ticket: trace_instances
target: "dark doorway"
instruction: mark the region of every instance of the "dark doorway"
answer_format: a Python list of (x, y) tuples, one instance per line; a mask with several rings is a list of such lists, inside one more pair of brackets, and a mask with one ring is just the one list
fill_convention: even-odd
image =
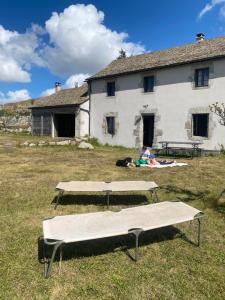
[(61, 137), (74, 137), (75, 135), (75, 114), (55, 114), (55, 122), (56, 136)]
[(152, 147), (153, 143), (154, 135), (154, 115), (145, 115), (147, 116), (143, 116), (143, 145), (145, 146)]

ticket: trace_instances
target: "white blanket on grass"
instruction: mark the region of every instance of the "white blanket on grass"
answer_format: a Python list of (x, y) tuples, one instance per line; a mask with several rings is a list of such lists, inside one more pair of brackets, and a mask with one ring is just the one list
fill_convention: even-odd
[(186, 166), (189, 164), (185, 163), (180, 163), (174, 162), (174, 163), (162, 165), (152, 165), (142, 164), (139, 166), (143, 167), (156, 168), (160, 168), (173, 167), (177, 167)]

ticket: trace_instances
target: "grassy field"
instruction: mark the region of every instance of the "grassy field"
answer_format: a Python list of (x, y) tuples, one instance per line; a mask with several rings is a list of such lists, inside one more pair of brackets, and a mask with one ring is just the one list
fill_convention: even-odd
[[(219, 195), (225, 187), (225, 156), (179, 159), (188, 163), (187, 167), (152, 170), (143, 168), (120, 168), (115, 166), (115, 160), (128, 156), (137, 157), (137, 151), (120, 148), (98, 147), (93, 151), (78, 150), (73, 146), (26, 148), (15, 146), (29, 138), (3, 135), (0, 138), (0, 276), (0, 299), (158, 299), (225, 299), (225, 212), (222, 200), (218, 200)], [(66, 249), (60, 275), (57, 261), (53, 266), (52, 278), (43, 279), (43, 265), (38, 262), (37, 239), (42, 233), (42, 219), (51, 216), (87, 212), (102, 211), (106, 208), (103, 196), (96, 194), (92, 196), (67, 195), (63, 204), (55, 211), (51, 202), (56, 196), (55, 187), (58, 182), (65, 180), (154, 180), (161, 188), (159, 192), (160, 201), (180, 199), (193, 206), (204, 211), (205, 215), (203, 222), (202, 247), (198, 248), (186, 240), (196, 240), (196, 223), (185, 224), (146, 234), (142, 237), (142, 245), (140, 249), (140, 260), (136, 263), (132, 261), (125, 250), (120, 249), (122, 239), (109, 239), (98, 243), (88, 242)], [(151, 197), (146, 193), (137, 194), (131, 193), (121, 197), (113, 196), (111, 209), (115, 211), (128, 206), (141, 204), (147, 198), (151, 202)], [(128, 238), (125, 242), (132, 254), (133, 240)]]

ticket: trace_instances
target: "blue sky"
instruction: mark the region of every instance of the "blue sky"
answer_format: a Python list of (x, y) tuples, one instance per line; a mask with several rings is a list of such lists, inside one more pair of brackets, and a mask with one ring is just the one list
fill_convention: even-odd
[(64, 88), (73, 87), (77, 81), (80, 85), (86, 77), (96, 72), (117, 57), (119, 49), (124, 48), (128, 55), (137, 54), (194, 42), (195, 34), (199, 32), (204, 32), (207, 38), (225, 35), (225, 0), (170, 0), (160, 0), (156, 1), (150, 0), (130, 0), (116, 1), (111, 0), (81, 1), (59, 0), (6, 0), (1, 0), (0, 23), (0, 102), (17, 101), (32, 97), (33, 98), (52, 93), (55, 80), (61, 82)]

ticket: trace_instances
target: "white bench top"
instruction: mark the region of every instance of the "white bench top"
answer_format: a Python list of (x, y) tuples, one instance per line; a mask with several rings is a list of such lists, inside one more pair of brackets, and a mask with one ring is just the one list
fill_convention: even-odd
[(115, 181), (107, 183), (108, 182), (98, 181), (70, 181), (68, 182), (59, 182), (57, 186), (56, 185), (56, 189), (61, 190), (68, 192), (101, 192), (110, 191), (114, 192), (133, 191), (144, 191), (151, 190), (158, 187), (158, 186), (155, 182), (149, 181)]
[(142, 228), (144, 231), (176, 224), (188, 221), (193, 220), (200, 211), (188, 205), (181, 202), (169, 202), (164, 202), (153, 204), (124, 209), (119, 212), (106, 211), (104, 212), (89, 213), (72, 215), (58, 216), (43, 221), (43, 228), (44, 238), (47, 239), (59, 240), (68, 243), (103, 238), (127, 234), (129, 229), (138, 228)]

